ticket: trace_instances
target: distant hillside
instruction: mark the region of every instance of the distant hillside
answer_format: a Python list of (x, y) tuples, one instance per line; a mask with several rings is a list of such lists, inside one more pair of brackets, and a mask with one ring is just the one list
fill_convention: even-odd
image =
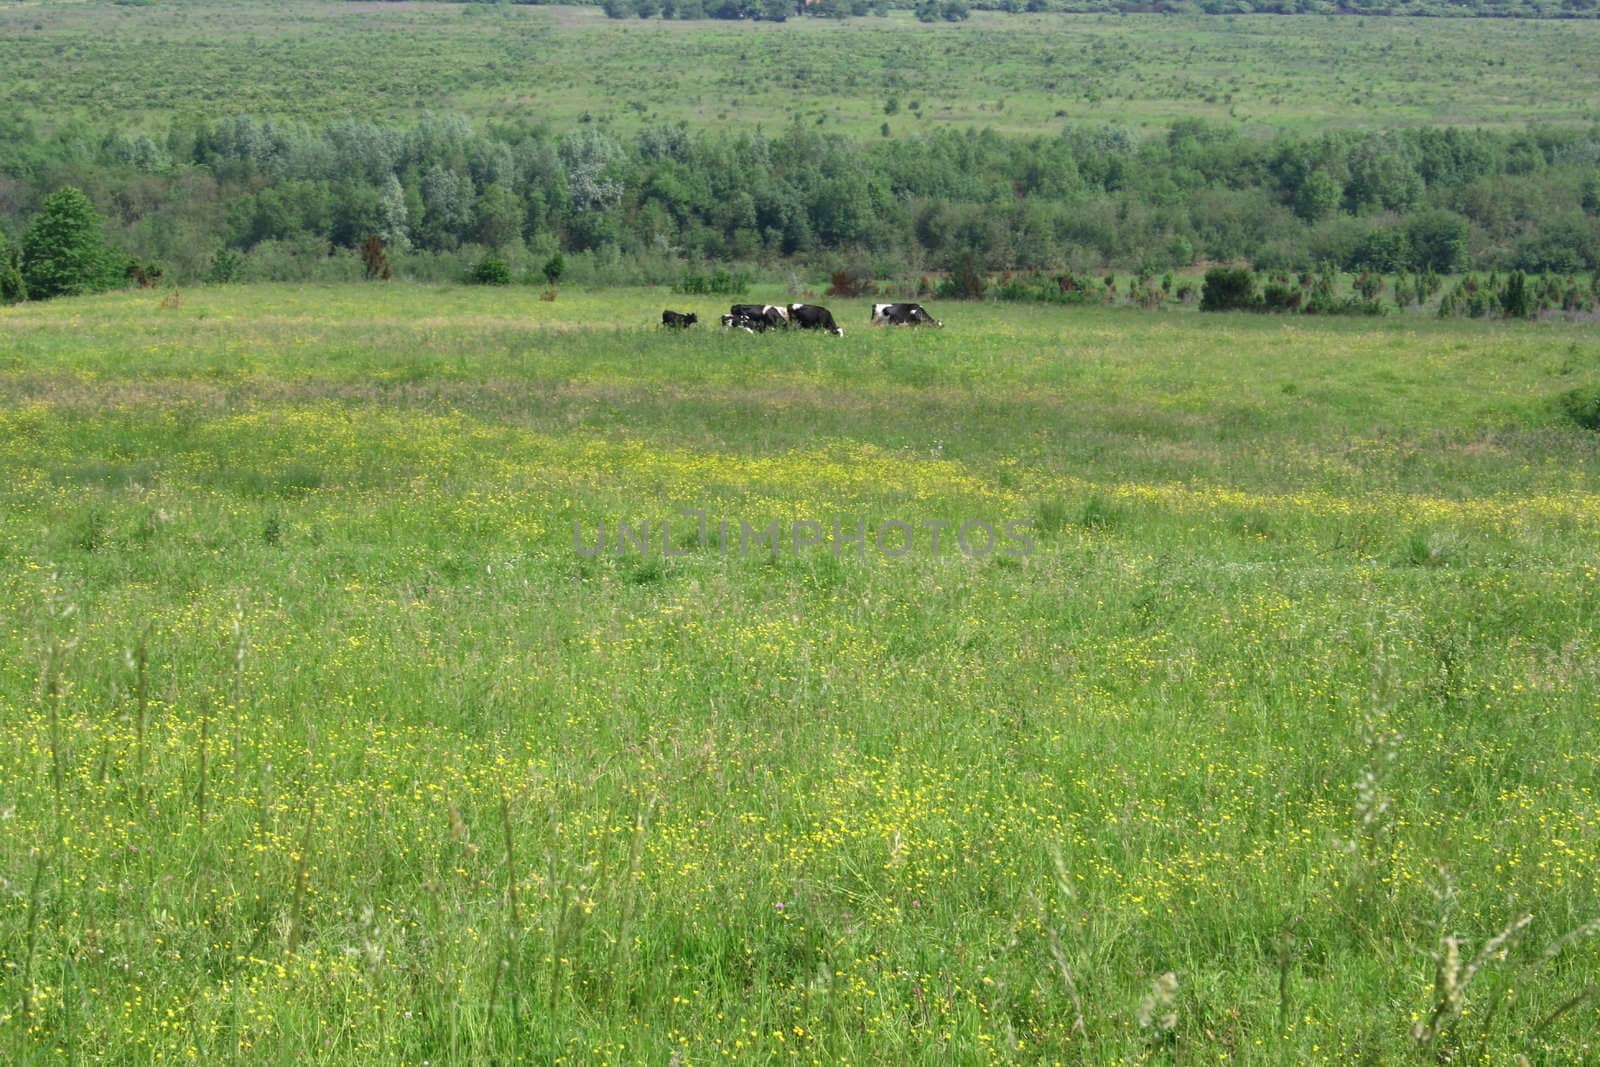
[[(926, 21), (960, 21), (976, 10), (1016, 13), (1063, 12), (1070, 13), (1303, 14), (1378, 16), (1564, 19), (1600, 17), (1600, 0), (1093, 0), (835, 0), (592, 0), (571, 0), (580, 6), (603, 6), (615, 18), (741, 19), (779, 21), (798, 15), (839, 18), (882, 14), (892, 9), (915, 10)], [(443, 0), (447, 2), (506, 2), (502, 0)], [(513, 3), (540, 6), (536, 0), (509, 0)]]

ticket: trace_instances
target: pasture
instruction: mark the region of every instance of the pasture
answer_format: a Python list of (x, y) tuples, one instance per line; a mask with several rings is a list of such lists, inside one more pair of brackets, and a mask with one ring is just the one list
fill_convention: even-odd
[(1457, 123), (1519, 128), (1528, 122), (1600, 122), (1600, 22), (1475, 19), (1161, 15), (1007, 15), (979, 12), (963, 25), (923, 25), (907, 11), (840, 21), (806, 18), (782, 24), (606, 19), (598, 7), (234, 0), (125, 6), (107, 2), (40, 4), (0, 0), (0, 40), (6, 41), (0, 92), (8, 107), (51, 128), (76, 119), (162, 134), (171, 123), (244, 113), (321, 123), (336, 118), (408, 121), (425, 111), (460, 113), (481, 121), (573, 124), (589, 120), (627, 130), (646, 124), (763, 125), (770, 133), (798, 121), (851, 135), (905, 135), (943, 124), (1028, 134), (1053, 132), (1072, 122), (1158, 127), (1192, 117), (1270, 130)]
[[(1600, 964), (1600, 437), (1564, 420), (1553, 398), (1600, 381), (1600, 339), (1586, 326), (1385, 319), (1376, 322), (931, 303), (945, 330), (868, 330), (866, 301), (829, 300), (846, 336), (655, 330), (663, 306), (716, 318), (718, 301), (639, 291), (537, 293), (392, 284), (128, 292), (0, 310), (0, 1061), (30, 1062), (1053, 1063), (1460, 1059), (1592, 1061)], [(786, 531), (778, 548), (729, 552), (673, 521), (672, 551), (579, 553), (601, 523), (672, 520), (686, 510)], [(907, 554), (792, 546), (791, 522), (914, 525)], [(1030, 523), (1032, 552), (969, 554), (921, 534), (925, 521)]]

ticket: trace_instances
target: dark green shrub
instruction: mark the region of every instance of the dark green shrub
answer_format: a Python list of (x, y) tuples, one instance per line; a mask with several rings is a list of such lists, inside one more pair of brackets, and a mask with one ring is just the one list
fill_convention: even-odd
[(239, 279), (243, 268), (243, 256), (235, 250), (224, 248), (218, 250), (213, 257), (207, 275), (207, 281), (212, 284), (229, 284)]
[(14, 264), (6, 264), (0, 267), (0, 304), (6, 304), (17, 303), (26, 300), (28, 293), (26, 283), (19, 268)]
[(496, 285), (509, 285), (512, 279), (510, 266), (502, 259), (494, 256), (484, 256), (470, 272), (469, 279), (473, 284)]
[(553, 286), (557, 284), (565, 272), (565, 261), (562, 253), (558, 251), (541, 267), (541, 274), (549, 285)]
[(1254, 274), (1248, 268), (1235, 268), (1215, 267), (1207, 271), (1202, 288), (1200, 311), (1248, 310), (1257, 305)]
[(1296, 286), (1279, 284), (1269, 284), (1263, 288), (1262, 301), (1263, 310), (1277, 312), (1296, 312), (1300, 310), (1303, 294), (1300, 288)]
[(1587, 430), (1600, 432), (1600, 384), (1571, 389), (1557, 397), (1557, 404), (1560, 410), (1570, 421)]
[(750, 282), (749, 276), (742, 273), (730, 272), (724, 269), (719, 269), (707, 275), (695, 274), (684, 275), (673, 287), (674, 292), (686, 295), (721, 295), (736, 296), (743, 295), (748, 289)]
[(977, 258), (972, 252), (964, 252), (958, 256), (948, 276), (940, 281), (935, 289), (935, 296), (941, 299), (955, 299), (982, 300), (985, 294), (986, 284), (983, 274), (979, 269)]
[(1510, 318), (1529, 318), (1533, 313), (1533, 300), (1528, 288), (1525, 276), (1522, 271), (1514, 271), (1508, 278), (1504, 292), (1500, 296), (1499, 300), (1503, 314)]
[(143, 289), (154, 288), (160, 284), (165, 272), (160, 263), (153, 260), (143, 260), (130, 256), (125, 263), (124, 276), (137, 287)]
[(18, 252), (7, 242), (4, 232), (0, 230), (0, 304), (18, 303), (27, 299), (27, 287), (20, 270)]

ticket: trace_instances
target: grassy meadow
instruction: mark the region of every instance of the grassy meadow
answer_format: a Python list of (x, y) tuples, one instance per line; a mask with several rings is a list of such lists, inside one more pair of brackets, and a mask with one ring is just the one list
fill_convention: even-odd
[(349, 2), (345, 0), (188, 0), (131, 7), (106, 1), (46, 4), (0, 0), (1, 100), (48, 128), (76, 119), (163, 132), (171, 122), (245, 113), (320, 122), (338, 118), (409, 120), (424, 111), (457, 112), (477, 120), (573, 123), (591, 120), (627, 128), (664, 122), (763, 125), (771, 132), (797, 120), (854, 135), (905, 135), (940, 124), (992, 128), (1005, 133), (1049, 133), (1071, 122), (1163, 126), (1187, 117), (1241, 123), (1265, 130), (1455, 123), (1519, 128), (1529, 121), (1600, 122), (1600, 22), (1549, 20), (1166, 15), (1005, 15), (980, 11), (962, 25), (922, 25), (907, 11), (848, 20), (798, 19), (783, 24), (607, 19), (598, 7)]
[[(944, 331), (869, 330), (865, 302), (832, 300), (846, 336), (663, 333), (652, 325), (662, 306), (716, 315), (716, 302), (653, 291), (537, 292), (398, 285), (137, 291), (0, 310), (0, 1062), (24, 1063), (1015, 1063), (1404, 1061), (1593, 1063), (1600, 961), (1600, 438), (1565, 421), (1552, 398), (1600, 379), (1600, 335), (1580, 325), (1294, 318), (943, 304)], [(933, 551), (928, 521), (1030, 523), (1031, 553)], [(793, 520), (868, 525), (866, 548), (792, 545)], [(785, 524), (778, 550), (721, 551), (717, 521)], [(650, 523), (652, 549), (589, 555), (599, 523)], [(893, 559), (870, 534), (889, 519), (914, 525), (911, 550)]]

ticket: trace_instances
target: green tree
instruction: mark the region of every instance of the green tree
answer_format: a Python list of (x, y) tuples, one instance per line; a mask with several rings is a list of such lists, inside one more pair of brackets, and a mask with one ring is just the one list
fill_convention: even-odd
[(424, 208), (422, 218), (422, 241), (432, 249), (453, 249), (459, 245), (472, 221), (473, 194), (471, 180), (435, 162), (423, 176), (421, 190)]
[(1469, 225), (1466, 219), (1448, 210), (1439, 209), (1421, 213), (1410, 220), (1407, 227), (1407, 235), (1412, 253), (1412, 266), (1415, 270), (1442, 273), (1455, 273), (1467, 264)]
[(520, 238), (524, 221), (524, 212), (520, 200), (508, 189), (497, 183), (490, 183), (480, 195), (476, 207), (477, 222), (476, 227), (478, 240), (488, 248), (501, 249)]
[(407, 204), (405, 192), (397, 178), (391, 174), (386, 180), (377, 205), (377, 231), (387, 246), (402, 251), (409, 250), (411, 243), (409, 237), (409, 221), (412, 216)]
[(1412, 250), (1405, 230), (1398, 227), (1382, 227), (1371, 231), (1362, 237), (1352, 253), (1349, 265), (1353, 267), (1370, 267), (1380, 271), (1401, 271), (1413, 260)]
[(1500, 296), (1500, 305), (1505, 316), (1511, 318), (1529, 318), (1533, 314), (1534, 304), (1524, 273), (1520, 270), (1514, 272), (1508, 277), (1505, 290)]
[(23, 237), (21, 253), (21, 272), (29, 295), (35, 299), (95, 292), (109, 288), (120, 282), (122, 259), (106, 244), (100, 217), (84, 193), (74, 187), (64, 187), (46, 199), (39, 213), (32, 221)]
[(1332, 215), (1338, 207), (1344, 193), (1343, 184), (1327, 170), (1319, 168), (1307, 176), (1296, 192), (1294, 208), (1297, 215), (1308, 221), (1317, 221)]
[(1348, 160), (1350, 175), (1344, 193), (1353, 212), (1377, 208), (1401, 212), (1411, 210), (1423, 196), (1424, 186), (1415, 164), (1416, 151), (1406, 140), (1391, 132), (1370, 135), (1353, 149)]
[(3, 231), (0, 231), (0, 305), (20, 302), (27, 299), (27, 288), (21, 273), (18, 252), (8, 241)]
[(1192, 242), (1186, 237), (1182, 235), (1177, 235), (1170, 241), (1167, 248), (1168, 260), (1173, 267), (1181, 269), (1190, 266), (1194, 259), (1195, 252)]
[(1600, 215), (1600, 172), (1590, 176), (1585, 183), (1581, 195), (1581, 206), (1586, 213), (1593, 215)]

